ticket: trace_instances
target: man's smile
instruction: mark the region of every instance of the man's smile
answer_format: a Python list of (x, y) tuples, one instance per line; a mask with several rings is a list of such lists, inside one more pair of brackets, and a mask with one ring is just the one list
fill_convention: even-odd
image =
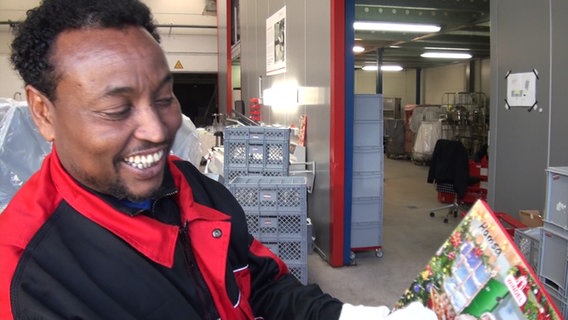
[(164, 156), (164, 150), (161, 150), (154, 153), (145, 155), (140, 155), (130, 156), (123, 159), (126, 164), (132, 167), (139, 169), (145, 169), (153, 166), (160, 162)]

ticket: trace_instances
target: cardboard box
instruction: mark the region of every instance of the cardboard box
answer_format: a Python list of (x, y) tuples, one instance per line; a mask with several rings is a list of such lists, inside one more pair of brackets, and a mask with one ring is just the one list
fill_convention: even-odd
[(520, 210), (519, 212), (520, 220), (522, 223), (529, 227), (536, 227), (543, 226), (543, 219), (541, 214), (539, 210)]

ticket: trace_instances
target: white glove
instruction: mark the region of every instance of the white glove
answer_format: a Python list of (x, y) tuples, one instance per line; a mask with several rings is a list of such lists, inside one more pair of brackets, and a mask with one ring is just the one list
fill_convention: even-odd
[(423, 306), (421, 302), (416, 301), (411, 303), (405, 307), (397, 310), (387, 316), (384, 320), (406, 320), (410, 319), (431, 320), (438, 320), (437, 315), (432, 310), (427, 308)]
[(342, 307), (340, 315), (338, 320), (363, 320), (368, 319), (379, 320), (384, 319), (390, 313), (390, 309), (385, 306), (380, 306), (372, 307), (374, 306), (354, 305), (344, 303)]
[(371, 306), (357, 305), (355, 306), (347, 303), (343, 304), (339, 319), (340, 320), (398, 320), (414, 320), (418, 319), (423, 320), (437, 320), (436, 314), (431, 310), (425, 307), (419, 302), (413, 302), (406, 307), (397, 310), (391, 313), (389, 308), (385, 306), (377, 306), (375, 307)]

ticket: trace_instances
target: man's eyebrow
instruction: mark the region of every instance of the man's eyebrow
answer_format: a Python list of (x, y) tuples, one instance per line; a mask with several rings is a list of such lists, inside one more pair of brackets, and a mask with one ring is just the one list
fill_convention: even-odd
[[(103, 97), (109, 97), (121, 95), (125, 93), (130, 93), (134, 91), (134, 89), (130, 87), (113, 87), (108, 90), (107, 89), (103, 95)], [(171, 73), (168, 73), (159, 83), (157, 87), (157, 90), (161, 89), (164, 85), (168, 84), (173, 81), (173, 77)]]
[(164, 76), (164, 77), (160, 82), (157, 88), (157, 89), (161, 89), (163, 86), (168, 84), (172, 82), (173, 80), (173, 76), (171, 72), (170, 72)]
[(125, 93), (129, 93), (133, 92), (133, 89), (130, 87), (112, 87), (114, 88), (110, 88), (110, 90), (106, 90), (103, 95), (103, 97), (111, 97), (121, 95)]

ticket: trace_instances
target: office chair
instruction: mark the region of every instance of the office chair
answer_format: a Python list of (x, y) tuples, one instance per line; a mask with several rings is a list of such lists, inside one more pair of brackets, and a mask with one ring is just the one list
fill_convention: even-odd
[(462, 208), (463, 198), (468, 191), (468, 187), (479, 183), (479, 177), (471, 177), (469, 173), (469, 160), (467, 151), (462, 143), (456, 140), (439, 139), (435, 145), (429, 168), (427, 182), (435, 184), (437, 192), (443, 192), (453, 194), (453, 203), (430, 210), (430, 216), (434, 218), (436, 211), (448, 210), (444, 220), (445, 224), (449, 221), (448, 218), (452, 215), (457, 218), (459, 212), (466, 208)]

